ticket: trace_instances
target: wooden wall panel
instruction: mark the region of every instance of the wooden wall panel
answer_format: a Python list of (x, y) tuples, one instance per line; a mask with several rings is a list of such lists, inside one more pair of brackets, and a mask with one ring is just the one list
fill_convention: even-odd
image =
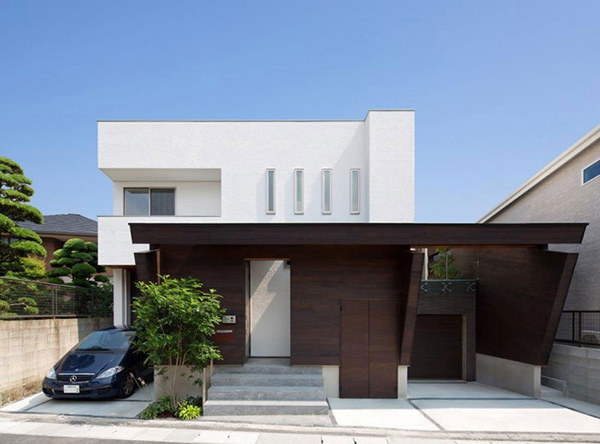
[[(452, 292), (432, 291), (425, 292), (421, 291), (419, 296), (418, 315), (417, 319), (422, 315), (426, 314), (433, 315), (460, 315), (465, 317), (465, 339), (464, 343), (465, 373), (463, 376), (467, 381), (472, 381), (476, 380), (476, 287), (473, 281), (473, 291), (465, 291), (467, 283), (462, 289), (457, 281)], [(413, 345), (411, 365), (412, 367), (415, 361), (415, 356), (421, 353), (428, 353), (428, 350), (422, 350), (422, 345), (416, 342)], [(419, 324), (417, 320), (417, 329)]]
[(399, 281), (400, 285), (399, 298), (399, 316), (400, 322), (398, 323), (399, 333), (398, 335), (400, 355), (399, 360), (400, 365), (409, 365), (411, 355), (417, 312), (418, 300), (424, 260), (424, 253), (419, 253), (404, 251), (399, 254), (400, 262), (399, 267), (400, 277)]
[[(369, 362), (368, 366), (369, 378), (369, 398), (397, 398), (397, 383), (399, 350), (398, 337), (398, 301), (382, 301), (370, 300), (369, 305)], [(342, 336), (342, 347), (344, 347), (344, 341)], [(342, 335), (344, 330), (342, 326)]]
[(461, 315), (418, 315), (416, 327), (413, 353), (408, 375), (409, 379), (462, 379), (462, 331), (463, 323)]
[(369, 302), (364, 300), (354, 301), (341, 301), (341, 355), (340, 378), (340, 398), (369, 398)]
[(133, 243), (187, 245), (191, 242), (204, 245), (307, 245), (320, 246), (345, 245), (432, 246), (508, 246), (539, 245), (582, 242), (586, 224), (569, 223), (485, 224), (428, 224), (406, 223), (288, 223), (281, 224), (263, 223), (170, 224), (163, 223), (130, 223)]
[[(402, 259), (403, 247), (367, 246), (186, 246), (164, 245), (161, 249), (161, 272), (175, 277), (196, 276), (204, 282), (207, 288), (216, 288), (223, 297), (223, 306), (238, 317), (237, 326), (243, 326), (246, 321), (245, 282), (244, 259), (258, 259), (262, 258), (281, 259), (286, 258), (291, 260), (291, 302), (292, 306), (291, 329), (291, 360), (294, 365), (340, 365), (340, 300), (380, 299), (399, 301), (403, 279), (402, 267), (407, 266), (407, 261)], [(237, 328), (235, 345), (221, 348), (228, 364), (242, 364), (245, 358), (245, 328)]]
[(577, 254), (531, 249), (512, 249), (478, 251), (479, 273), (479, 282), (477, 300), (477, 352), (489, 355), (536, 365), (543, 365), (547, 364), (557, 327), (577, 258)]
[(158, 250), (149, 250), (151, 251), (136, 252), (134, 254), (136, 265), (136, 278), (138, 281), (149, 282), (157, 282), (160, 271), (159, 268), (160, 259), (159, 258), (160, 254)]

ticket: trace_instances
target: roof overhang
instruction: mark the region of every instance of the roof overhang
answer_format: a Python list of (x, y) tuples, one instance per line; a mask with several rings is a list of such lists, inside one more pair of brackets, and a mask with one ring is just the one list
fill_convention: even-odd
[(581, 244), (587, 224), (581, 223), (460, 224), (381, 223), (129, 223), (133, 244), (212, 245), (399, 245), (417, 247), (437, 246), (478, 247), (541, 246), (551, 244)]

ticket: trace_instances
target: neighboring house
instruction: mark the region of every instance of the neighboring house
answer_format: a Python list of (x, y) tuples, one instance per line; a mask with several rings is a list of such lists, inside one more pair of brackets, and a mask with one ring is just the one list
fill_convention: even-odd
[(54, 251), (60, 249), (68, 239), (75, 238), (79, 238), (85, 241), (89, 241), (97, 243), (97, 221), (90, 219), (79, 214), (70, 214), (44, 215), (44, 224), (38, 224), (31, 222), (20, 222), (19, 225), (25, 228), (31, 229), (41, 237), (43, 246), (47, 252), (45, 260), (47, 271), (51, 270), (49, 263), (52, 260)]
[(600, 126), (597, 126), (542, 169), (481, 219), (479, 223), (492, 224), (514, 222), (585, 222), (589, 224), (582, 243), (578, 245), (549, 245), (550, 250), (579, 253), (564, 309), (571, 311), (563, 314), (556, 337), (557, 341), (574, 344), (595, 345), (594, 348), (577, 348), (555, 343), (547, 365), (543, 370), (546, 384), (560, 389), (571, 397), (600, 404), (600, 377), (597, 371), (600, 354), (596, 347), (600, 342), (600, 313), (585, 311), (600, 310)]
[(551, 249), (568, 252), (578, 252), (579, 256), (564, 309), (573, 310), (600, 310), (600, 126), (597, 126), (542, 169), (493, 209), (480, 219), (479, 223), (546, 222), (585, 222), (589, 223), (582, 245), (562, 246), (550, 246)]
[[(325, 391), (329, 397), (382, 398), (406, 397), (407, 378), (476, 380), (538, 396), (540, 366), (546, 363), (577, 255), (544, 251), (547, 244), (577, 244), (582, 238), (586, 224), (535, 224), (503, 225), (414, 223), (414, 113), (410, 111), (370, 111), (364, 120), (340, 121), (104, 121), (98, 122), (98, 166), (113, 182), (113, 216), (99, 216), (99, 263), (114, 269), (115, 325), (130, 325), (134, 281), (157, 281), (159, 275), (198, 277), (209, 288), (217, 288), (228, 315), (215, 337), (225, 360), (219, 364), (242, 365), (252, 358), (287, 358), (293, 366), (316, 366), (311, 369), (262, 369), (266, 375), (256, 376), (257, 368), (243, 367), (237, 377), (217, 371), (204, 409), (206, 415), (257, 412), (299, 413), (322, 412)], [(478, 255), (478, 291), (473, 281), (457, 283), (421, 282), (424, 256), (419, 249), (438, 246), (475, 247), (487, 253)], [(284, 404), (290, 400), (312, 400), (303, 406)], [(271, 386), (288, 383), (285, 387), (263, 388), (266, 376)], [(260, 408), (248, 400), (265, 399)], [(323, 393), (309, 389), (324, 383)], [(243, 390), (231, 390), (234, 384), (244, 384)]]

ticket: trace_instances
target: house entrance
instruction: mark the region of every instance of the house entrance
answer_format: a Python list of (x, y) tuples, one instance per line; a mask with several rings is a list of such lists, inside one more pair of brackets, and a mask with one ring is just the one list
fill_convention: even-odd
[(248, 262), (248, 290), (247, 294), (249, 299), (249, 356), (254, 357), (290, 357), (291, 341), (291, 271), (290, 260), (252, 260)]

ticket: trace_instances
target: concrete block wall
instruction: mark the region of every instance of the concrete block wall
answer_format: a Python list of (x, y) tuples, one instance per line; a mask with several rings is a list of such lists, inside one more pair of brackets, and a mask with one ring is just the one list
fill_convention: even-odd
[(112, 326), (112, 318), (78, 318), (74, 319), (55, 319), (0, 321), (0, 389), (0, 406), (41, 390), (41, 383), (48, 369), (53, 365), (69, 350), (87, 335), (100, 328)]
[(543, 376), (558, 379), (566, 382), (567, 395), (570, 397), (593, 403), (600, 404), (600, 349), (573, 346), (555, 343), (553, 347), (548, 365), (542, 369)]

